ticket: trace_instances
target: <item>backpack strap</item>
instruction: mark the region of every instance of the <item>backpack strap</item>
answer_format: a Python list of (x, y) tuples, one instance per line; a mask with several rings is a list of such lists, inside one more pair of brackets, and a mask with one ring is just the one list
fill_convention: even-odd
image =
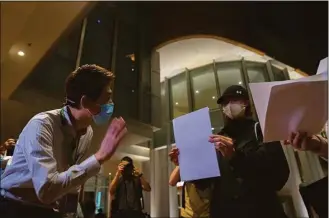
[(257, 129), (259, 124), (259, 122), (256, 122), (254, 125), (254, 130), (257, 141), (259, 141), (258, 133)]
[[(144, 204), (143, 189), (141, 183), (140, 178), (138, 178), (134, 180), (134, 185), (137, 196), (139, 196), (139, 197), (140, 203), (139, 201), (142, 210), (144, 210), (145, 205)], [(137, 188), (136, 186), (137, 184)]]

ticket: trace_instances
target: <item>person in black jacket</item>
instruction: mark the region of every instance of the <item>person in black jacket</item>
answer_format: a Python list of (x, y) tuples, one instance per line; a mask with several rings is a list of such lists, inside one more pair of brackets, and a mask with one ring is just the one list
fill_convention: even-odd
[(150, 192), (151, 188), (149, 184), (144, 177), (140, 170), (135, 167), (131, 158), (126, 156), (122, 159), (120, 163), (116, 174), (110, 185), (109, 191), (112, 197), (113, 196), (111, 204), (111, 211), (112, 217), (117, 218), (140, 218), (145, 217), (143, 212), (144, 206), (143, 195), (143, 191)]
[(257, 122), (252, 119), (248, 93), (246, 89), (238, 85), (234, 85), (227, 88), (223, 94), (218, 100), (218, 104), (222, 106), (225, 117), (225, 124), (223, 129), (216, 135), (211, 135), (209, 141), (215, 144), (218, 155), (221, 177), (214, 179), (215, 185), (210, 207), (210, 213), (211, 217), (243, 218), (282, 218), (286, 217), (281, 204), (277, 196), (276, 192), (282, 189), (288, 179), (290, 173), (287, 161), (280, 142), (276, 142), (263, 143), (261, 129)]

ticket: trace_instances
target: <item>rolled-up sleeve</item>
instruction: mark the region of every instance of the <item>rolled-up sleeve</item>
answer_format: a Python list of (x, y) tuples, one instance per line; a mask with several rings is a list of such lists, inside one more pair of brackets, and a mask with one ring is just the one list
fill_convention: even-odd
[(54, 139), (53, 130), (51, 123), (41, 119), (32, 119), (27, 126), (21, 137), (23, 140), (23, 148), (25, 157), (27, 161), (29, 170), (31, 174), (33, 184), (36, 194), (41, 202), (48, 204), (52, 203), (62, 196), (69, 192), (70, 190), (79, 186), (86, 182), (91, 177), (96, 175), (100, 169), (100, 165), (94, 155), (88, 158), (79, 164), (71, 166), (67, 171), (59, 173), (57, 169), (57, 162), (54, 157), (52, 148)]

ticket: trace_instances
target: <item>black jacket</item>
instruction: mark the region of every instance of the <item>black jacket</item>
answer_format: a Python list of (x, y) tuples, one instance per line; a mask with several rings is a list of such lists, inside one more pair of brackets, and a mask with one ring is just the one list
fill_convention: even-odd
[(285, 185), (290, 173), (287, 161), (280, 142), (262, 143), (262, 134), (259, 125), (255, 125), (255, 121), (251, 119), (242, 119), (228, 122), (219, 134), (230, 137), (234, 140), (235, 153), (229, 160), (218, 153), (219, 163), (221, 173), (221, 177), (215, 179), (215, 186), (211, 202), (210, 213), (212, 218), (222, 217), (233, 218), (280, 218), (285, 217), (282, 207), (277, 197), (276, 192), (280, 190)]

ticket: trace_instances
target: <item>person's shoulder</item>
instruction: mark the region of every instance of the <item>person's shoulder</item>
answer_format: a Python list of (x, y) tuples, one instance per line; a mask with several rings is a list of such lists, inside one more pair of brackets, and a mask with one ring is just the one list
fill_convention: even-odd
[(51, 129), (55, 129), (53, 128), (60, 125), (59, 119), (58, 119), (60, 115), (60, 109), (55, 109), (57, 110), (52, 110), (39, 113), (33, 116), (29, 121), (25, 127), (25, 129), (26, 129), (30, 127), (37, 127)]

